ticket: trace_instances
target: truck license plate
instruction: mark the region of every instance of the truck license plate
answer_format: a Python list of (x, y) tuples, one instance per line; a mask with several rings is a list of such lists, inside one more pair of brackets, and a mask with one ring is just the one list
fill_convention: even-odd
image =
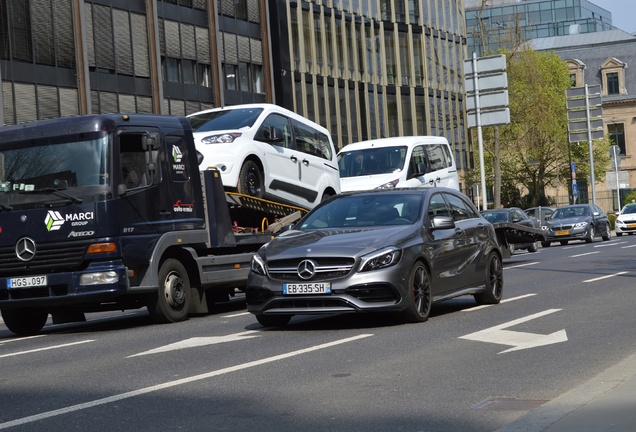
[(38, 276), (33, 276), (10, 278), (7, 281), (7, 288), (21, 288), (32, 287), (47, 286), (47, 275), (40, 275)]
[(283, 284), (283, 294), (286, 295), (317, 294), (326, 294), (331, 293), (331, 289), (330, 282), (323, 282), (319, 283), (291, 283)]

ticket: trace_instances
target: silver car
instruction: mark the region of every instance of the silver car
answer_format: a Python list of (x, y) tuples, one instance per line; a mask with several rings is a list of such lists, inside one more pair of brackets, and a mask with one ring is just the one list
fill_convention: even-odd
[(262, 247), (254, 256), (245, 292), (248, 309), (264, 327), (286, 325), (293, 315), (388, 311), (400, 313), (406, 322), (422, 322), (428, 319), (432, 303), (463, 295), (473, 295), (478, 304), (496, 304), (501, 300), (503, 293), (502, 255), (496, 240), (495, 228), (484, 219), (466, 196), (455, 190), (440, 187), (423, 189), (380, 190), (338, 195), (316, 207), (293, 227)]

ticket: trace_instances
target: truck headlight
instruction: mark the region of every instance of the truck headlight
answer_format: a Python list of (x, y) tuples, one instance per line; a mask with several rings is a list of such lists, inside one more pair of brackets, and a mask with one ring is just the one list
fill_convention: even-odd
[(119, 279), (117, 272), (113, 271), (108, 271), (104, 272), (87, 273), (80, 275), (80, 285), (93, 285), (108, 284), (117, 282)]

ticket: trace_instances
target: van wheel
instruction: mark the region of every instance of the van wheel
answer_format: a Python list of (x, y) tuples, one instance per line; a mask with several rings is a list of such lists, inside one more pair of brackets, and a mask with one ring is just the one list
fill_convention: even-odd
[(254, 161), (248, 160), (243, 165), (240, 172), (237, 187), (239, 193), (241, 194), (253, 196), (258, 198), (262, 198), (264, 193), (263, 189), (263, 175), (258, 165)]
[(152, 318), (155, 322), (162, 323), (177, 322), (185, 320), (188, 314), (191, 294), (191, 290), (189, 278), (185, 268), (178, 260), (170, 258), (166, 260), (161, 266), (158, 277), (159, 288), (157, 293), (153, 295), (148, 304), (148, 309)]
[(4, 323), (9, 330), (17, 335), (22, 336), (34, 335), (40, 331), (44, 326), (48, 317), (48, 312), (42, 309), (28, 308), (20, 308), (16, 309), (2, 309), (1, 313)]

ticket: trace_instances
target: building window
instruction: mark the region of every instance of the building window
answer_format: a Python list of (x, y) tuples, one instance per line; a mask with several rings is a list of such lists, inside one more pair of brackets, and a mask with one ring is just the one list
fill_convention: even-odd
[(626, 155), (625, 139), (624, 124), (622, 123), (616, 123), (614, 124), (608, 124), (608, 132), (610, 139), (614, 145), (618, 145), (620, 149), (620, 155)]
[(607, 94), (610, 95), (617, 95), (620, 93), (619, 88), (619, 80), (618, 73), (616, 72), (611, 72), (613, 73), (608, 73), (606, 74), (607, 86)]

